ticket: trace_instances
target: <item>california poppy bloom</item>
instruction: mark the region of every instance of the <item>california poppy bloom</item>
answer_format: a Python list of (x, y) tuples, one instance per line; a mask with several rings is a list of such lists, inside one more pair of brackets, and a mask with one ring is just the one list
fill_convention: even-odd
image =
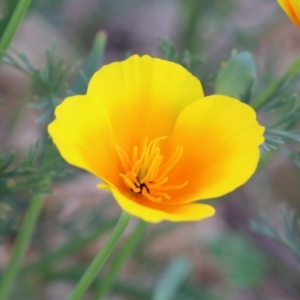
[(104, 183), (98, 186), (110, 191), (123, 210), (148, 222), (158, 222), (163, 220), (176, 221), (187, 221), (198, 220), (214, 215), (214, 208), (208, 205), (192, 202), (201, 199), (207, 199), (221, 196), (232, 191), (247, 181), (256, 169), (260, 155), (259, 146), (263, 141), (264, 128), (257, 123), (255, 111), (249, 106), (235, 99), (221, 95), (204, 97), (201, 82), (179, 64), (145, 55), (141, 57), (135, 55), (121, 62), (115, 62), (103, 67), (93, 75), (89, 83), (86, 95), (78, 95), (67, 98), (55, 109), (56, 118), (49, 126), (49, 132), (64, 159), (73, 165), (86, 170), (101, 178)]
[(298, 26), (300, 27), (300, 1), (298, 0), (278, 0), (278, 2), (279, 4), (292, 21)]

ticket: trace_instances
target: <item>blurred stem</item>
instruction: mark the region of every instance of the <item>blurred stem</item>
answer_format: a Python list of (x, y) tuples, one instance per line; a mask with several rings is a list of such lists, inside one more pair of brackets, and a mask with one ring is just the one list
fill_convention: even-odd
[(180, 38), (180, 45), (186, 49), (190, 51), (195, 51), (200, 52), (201, 42), (199, 39), (201, 38), (197, 36), (198, 27), (197, 29), (198, 22), (205, 9), (207, 0), (193, 0), (187, 1), (183, 0), (179, 0), (178, 7), (179, 15), (179, 19), (181, 19), (182, 24), (180, 24), (181, 29)]
[(4, 135), (4, 142), (8, 140), (12, 133), (14, 131), (18, 124), (21, 119), (22, 115), (26, 110), (25, 111), (26, 106), (31, 98), (32, 96), (32, 85), (30, 82), (30, 85), (22, 92), (22, 96), (20, 97), (20, 101), (17, 102), (17, 105), (14, 113), (11, 119), (10, 120), (7, 128)]
[(85, 94), (89, 80), (96, 71), (100, 68), (105, 49), (107, 42), (107, 35), (105, 31), (101, 31), (96, 34), (92, 48), (82, 68), (80, 73), (75, 78), (71, 85), (70, 84), (69, 91), (73, 94)]
[(5, 271), (0, 283), (0, 300), (6, 300), (9, 294), (18, 271), (23, 257), (27, 248), (32, 234), (39, 216), (43, 203), (44, 195), (37, 195), (32, 198), (22, 226), (7, 267), (6, 271)]
[[(112, 290), (119, 294), (123, 294), (129, 298), (129, 299), (150, 300), (152, 299), (152, 289), (147, 285), (141, 282), (137, 282), (125, 281), (116, 280), (113, 284)], [(45, 273), (46, 277), (46, 280), (54, 280), (73, 281), (77, 280), (82, 272), (81, 267), (76, 266), (76, 267), (69, 270), (63, 270), (57, 271), (49, 270), (49, 272)], [(95, 289), (95, 287), (102, 284), (103, 278), (97, 277), (93, 283), (91, 287)]]
[(269, 100), (277, 91), (280, 85), (284, 83), (285, 81), (289, 81), (290, 80), (296, 75), (300, 68), (300, 53), (296, 58), (289, 67), (284, 74), (277, 79), (269, 85), (269, 86), (261, 96), (257, 98), (255, 102), (251, 106), (256, 110), (257, 110), (262, 107), (265, 103), (269, 101)]
[(7, 25), (3, 34), (0, 39), (0, 59), (1, 61), (2, 57), (9, 46), (19, 26), (29, 7), (31, 3), (31, 0), (19, 0), (11, 17)]
[[(116, 280), (113, 284), (112, 289), (114, 293), (124, 296), (127, 299), (149, 300), (153, 300), (153, 288), (147, 284), (140, 281), (138, 283), (136, 280), (132, 281), (128, 280)], [(210, 295), (197, 286), (192, 286), (185, 284), (181, 287), (181, 289), (175, 297), (174, 300), (191, 299), (211, 299), (209, 300), (216, 299), (208, 296)], [(55, 280), (74, 281), (79, 277), (82, 272), (81, 266), (77, 266), (68, 270), (61, 271), (55, 271), (51, 270), (45, 274), (47, 280)], [(100, 277), (97, 277), (90, 288), (96, 289), (96, 287), (102, 284), (104, 278)], [(295, 276), (292, 278), (296, 278)]]
[(96, 277), (102, 267), (112, 251), (116, 245), (131, 219), (130, 215), (123, 211), (112, 233), (101, 250), (94, 259), (90, 265), (81, 278), (79, 282), (75, 287), (75, 288), (67, 300), (80, 300), (83, 295), (88, 288)]
[(116, 224), (116, 219), (112, 219), (100, 224), (102, 225), (97, 227), (89, 236), (83, 237), (77, 237), (67, 242), (63, 245), (57, 249), (45, 255), (39, 260), (31, 265), (30, 265), (22, 270), (22, 274), (28, 274), (28, 272), (36, 272), (34, 271), (44, 272), (51, 267), (61, 259), (68, 255), (74, 253), (87, 246), (97, 238), (110, 229)]
[(117, 255), (112, 262), (108, 271), (103, 278), (103, 279), (96, 289), (94, 296), (91, 300), (98, 300), (102, 299), (111, 288), (113, 286), (115, 279), (119, 273), (120, 270), (123, 265), (135, 250), (146, 230), (147, 225), (144, 221), (140, 220), (131, 236), (127, 240), (124, 246), (122, 247)]

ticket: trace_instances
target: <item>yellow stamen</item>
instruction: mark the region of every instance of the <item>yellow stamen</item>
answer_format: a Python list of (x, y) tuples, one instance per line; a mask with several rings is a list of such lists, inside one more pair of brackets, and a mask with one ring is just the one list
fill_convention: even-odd
[(110, 191), (110, 188), (108, 184), (104, 183), (101, 183), (97, 185), (98, 188), (108, 191)]
[(139, 172), (141, 165), (141, 161), (139, 160), (137, 161), (136, 161), (132, 168), (132, 171), (137, 174)]
[(169, 200), (172, 198), (166, 193), (160, 192), (159, 192), (155, 190), (151, 190), (151, 194), (157, 196), (161, 196)]
[(159, 165), (161, 160), (160, 161), (160, 156), (157, 155), (154, 160), (150, 166), (146, 175), (141, 181), (141, 183), (150, 182), (155, 178), (159, 169)]
[(175, 190), (180, 189), (184, 187), (188, 184), (188, 181), (185, 182), (181, 184), (176, 185), (164, 186), (157, 186), (156, 189), (161, 191), (166, 190)]
[(136, 146), (134, 146), (132, 157), (132, 160), (133, 162), (138, 160), (138, 147)]
[(128, 177), (132, 182), (136, 182), (137, 174), (135, 172), (131, 171), (132, 172), (128, 172), (126, 173), (126, 177)]
[(150, 182), (152, 183), (148, 183), (149, 187), (153, 189), (155, 189), (160, 186), (167, 182), (168, 182), (169, 178), (167, 177), (164, 178), (164, 179), (156, 183)]
[(149, 193), (148, 192), (145, 187), (144, 189), (143, 187), (142, 191), (142, 195), (143, 195), (150, 200), (157, 203), (161, 202), (161, 197), (157, 198), (153, 196)]
[(127, 155), (121, 146), (117, 145), (116, 146), (116, 150), (119, 157), (122, 165), (125, 172), (129, 171), (131, 168), (131, 163)]
[(166, 163), (162, 165), (161, 170), (160, 168), (160, 173), (157, 179), (158, 181), (164, 178), (170, 171), (175, 165), (178, 161), (181, 156), (183, 151), (183, 147), (177, 147), (175, 151), (174, 151), (172, 155)]
[(170, 201), (171, 198), (167, 191), (180, 189), (186, 186), (188, 182), (176, 185), (165, 185), (170, 178), (166, 177), (179, 160), (183, 152), (183, 147), (177, 147), (169, 159), (163, 163), (164, 157), (161, 153), (160, 144), (159, 146), (160, 141), (168, 137), (162, 137), (152, 140), (148, 145), (148, 138), (144, 138), (140, 152), (138, 146), (134, 146), (130, 161), (129, 157), (122, 148), (118, 144), (116, 147), (117, 152), (124, 170), (124, 172), (119, 175), (123, 178), (125, 184), (133, 193), (142, 195), (149, 200), (157, 203), (162, 201), (162, 197)]
[(136, 193), (137, 193), (141, 192), (141, 188), (135, 186), (135, 184), (127, 177), (123, 174), (119, 174), (123, 179), (126, 185), (130, 188)]

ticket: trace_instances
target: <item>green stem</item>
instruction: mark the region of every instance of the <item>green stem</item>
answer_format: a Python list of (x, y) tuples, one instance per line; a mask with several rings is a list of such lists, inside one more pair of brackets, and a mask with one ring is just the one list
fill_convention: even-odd
[(114, 282), (117, 275), (118, 275), (121, 268), (136, 248), (142, 237), (145, 232), (147, 224), (144, 221), (140, 220), (134, 231), (131, 236), (130, 236), (121, 250), (114, 259), (107, 273), (103, 278), (103, 279), (96, 289), (94, 297), (91, 299), (95, 300), (99, 300), (103, 298), (110, 289)]
[(257, 110), (261, 107), (267, 102), (270, 100), (273, 95), (277, 92), (280, 85), (284, 83), (286, 81), (290, 80), (296, 75), (300, 68), (300, 53), (292, 63), (284, 74), (277, 79), (271, 84), (269, 86), (261, 96), (256, 99), (252, 106), (255, 110)]
[(198, 48), (202, 46), (202, 42), (197, 34), (198, 27), (197, 25), (199, 20), (204, 12), (206, 8), (206, 4), (207, 0), (194, 0), (187, 2), (184, 0), (180, 0), (178, 5), (179, 17), (182, 21), (180, 37), (181, 41), (181, 45), (184, 45), (185, 49), (192, 51), (196, 51), (199, 53), (201, 49)]
[(40, 195), (35, 195), (30, 203), (30, 205), (25, 217), (24, 222), (16, 242), (6, 270), (1, 280), (0, 285), (0, 300), (6, 300), (10, 292), (13, 283), (16, 277), (23, 257), (29, 243), (29, 241), (33, 231), (43, 204), (43, 200), (44, 196)]
[(19, 1), (10, 19), (2, 36), (0, 40), (0, 60), (9, 46), (19, 26), (31, 3), (31, 0), (19, 0)]
[(107, 231), (114, 227), (116, 220), (112, 219), (101, 223), (101, 225), (96, 228), (89, 236), (83, 237), (77, 237), (65, 243), (65, 244), (40, 258), (39, 260), (28, 266), (23, 269), (21, 275), (27, 275), (31, 272), (45, 272), (51, 267), (59, 262), (63, 258), (78, 251), (92, 242), (97, 238)]
[(96, 277), (100, 270), (103, 265), (107, 259), (117, 243), (125, 229), (131, 218), (131, 216), (125, 212), (123, 212), (120, 217), (118, 222), (112, 233), (105, 244), (101, 250), (94, 259), (90, 265), (81, 278), (79, 282), (71, 294), (68, 298), (68, 300), (80, 300), (83, 295), (88, 288)]

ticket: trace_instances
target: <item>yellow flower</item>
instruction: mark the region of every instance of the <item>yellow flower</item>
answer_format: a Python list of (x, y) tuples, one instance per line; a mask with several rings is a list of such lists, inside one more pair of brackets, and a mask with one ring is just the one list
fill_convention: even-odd
[(49, 132), (64, 159), (71, 164), (88, 171), (102, 179), (104, 183), (98, 186), (110, 190), (123, 210), (148, 222), (201, 220), (214, 214), (214, 208), (208, 205), (191, 203), (196, 200), (218, 197), (230, 192), (246, 182), (256, 169), (259, 158), (259, 146), (263, 141), (264, 128), (257, 123), (255, 111), (249, 106), (235, 99), (220, 95), (204, 97), (200, 81), (178, 64), (157, 58), (135, 55), (122, 62), (116, 62), (105, 66), (95, 73), (90, 81), (86, 95), (78, 95), (67, 98), (56, 108), (56, 118), (49, 126)]
[(292, 21), (298, 26), (300, 27), (300, 1), (298, 0), (277, 0), (279, 4)]

